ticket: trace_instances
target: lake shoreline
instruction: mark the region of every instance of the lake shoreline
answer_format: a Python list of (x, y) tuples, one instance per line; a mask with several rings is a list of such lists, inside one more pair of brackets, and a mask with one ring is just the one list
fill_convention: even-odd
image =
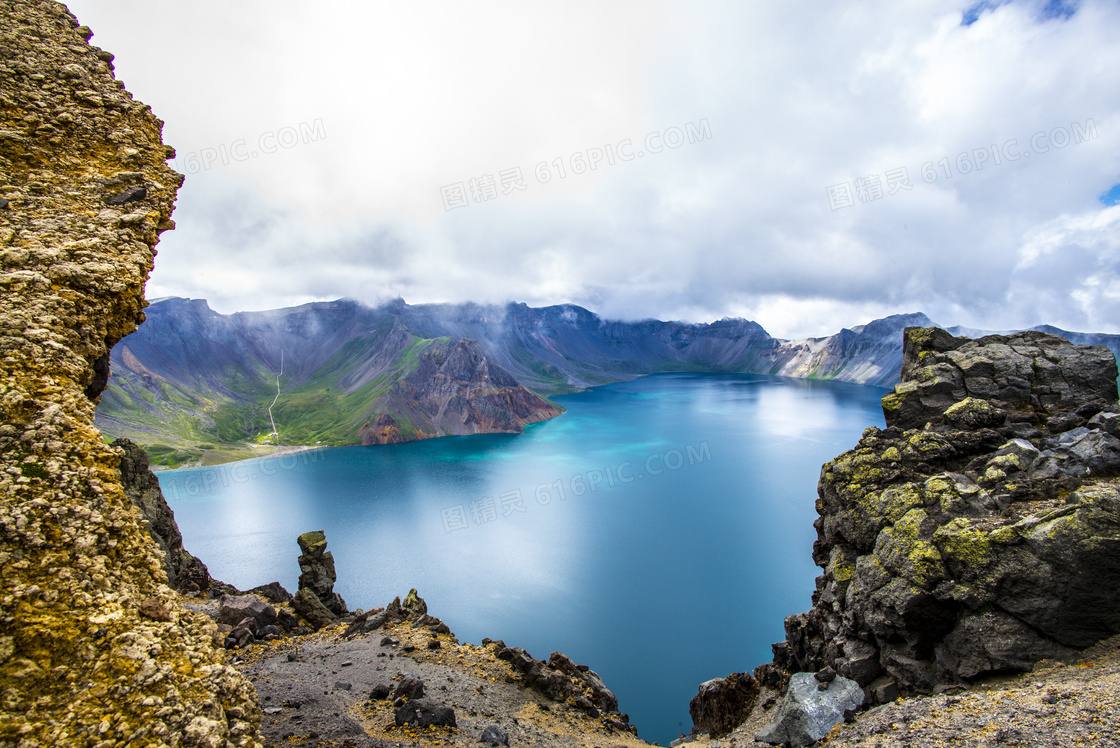
[(322, 449), (329, 449), (332, 445), (299, 445), (270, 447), (266, 445), (247, 445), (251, 449), (266, 449), (268, 453), (260, 454), (251, 454), (240, 458), (204, 464), (200, 462), (193, 464), (185, 464), (173, 467), (158, 465), (151, 465), (150, 468), (153, 473), (163, 474), (181, 470), (217, 467), (264, 458), (277, 457)]

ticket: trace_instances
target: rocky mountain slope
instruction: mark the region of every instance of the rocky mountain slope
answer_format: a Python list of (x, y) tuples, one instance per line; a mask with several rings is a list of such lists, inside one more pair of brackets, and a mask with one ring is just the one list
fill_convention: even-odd
[(182, 177), (164, 164), (174, 152), (161, 142), (161, 121), (127, 93), (112, 72), (112, 55), (87, 43), (91, 35), (61, 4), (47, 0), (0, 0), (0, 277), (0, 496), (0, 746), (256, 746), (260, 715), (251, 686), (213, 645), (213, 623), (180, 608), (161, 564), (162, 555), (122, 489), (119, 466), (123, 452), (106, 444), (93, 425), (94, 404), (106, 384), (110, 348), (143, 321), (143, 290), (160, 232), (173, 227), (169, 217)]
[(481, 433), (520, 433), (524, 426), (557, 416), (562, 412), (560, 408), (524, 388), (507, 372), (494, 364), (471, 339), (462, 339), (453, 344), (439, 341), (427, 347), (419, 356), (414, 369), (391, 386), (383, 405), (384, 410), (372, 425), (368, 422), (359, 431), (362, 444), (383, 444), (441, 435), (463, 435)]
[(392, 443), (448, 435), (483, 433), (519, 433), (524, 426), (558, 415), (563, 410), (527, 390), (471, 340), (438, 335), (426, 338), (393, 314), (378, 314), (351, 302), (316, 304), (274, 312), (219, 315), (201, 301), (170, 299), (152, 305), (146, 324), (112, 350), (110, 383), (98, 409), (96, 424), (107, 434), (131, 439), (143, 445), (155, 463), (169, 465), (195, 461), (210, 463), (254, 455), (248, 448), (262, 443), (343, 445)]
[(889, 386), (896, 383), (902, 362), (902, 331), (907, 327), (915, 326), (924, 327), (936, 324), (923, 313), (892, 315), (827, 337), (783, 342), (779, 349), (783, 359), (779, 368), (772, 372), (784, 376), (826, 378), (872, 385)]

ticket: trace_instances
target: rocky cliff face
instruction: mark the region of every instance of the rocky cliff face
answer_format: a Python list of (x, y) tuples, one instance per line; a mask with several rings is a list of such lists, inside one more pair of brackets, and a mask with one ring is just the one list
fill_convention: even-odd
[(386, 405), (397, 417), (384, 413), (371, 425), (367, 425), (361, 432), (362, 444), (380, 444), (403, 440), (396, 418), (405, 418), (421, 427), (411, 435), (413, 439), (441, 435), (461, 435), (485, 433), (521, 433), (524, 426), (557, 416), (563, 411), (521, 386), (511, 375), (488, 358), (473, 340), (464, 339), (452, 344), (435, 344), (420, 355), (416, 368), (394, 387)]
[(907, 330), (901, 383), (882, 400), (888, 429), (868, 429), (856, 447), (824, 466), (820, 477), (815, 561), (823, 568), (811, 611), (786, 619), (787, 641), (775, 646), (775, 663), (787, 671), (816, 671), (829, 666), (867, 688), (877, 701), (956, 686), (987, 675), (1022, 670), (1041, 659), (1062, 657), (1120, 632), (1120, 440), (1116, 360), (1106, 348), (1074, 346), (1058, 336), (1035, 332), (967, 340), (934, 328)]
[(254, 745), (259, 715), (250, 686), (213, 646), (214, 625), (177, 607), (160, 562), (160, 553), (122, 489), (119, 468), (122, 450), (106, 445), (93, 425), (94, 403), (106, 384), (110, 348), (142, 321), (143, 289), (159, 233), (168, 228), (176, 190), (183, 178), (163, 163), (173, 152), (161, 143), (161, 122), (113, 77), (110, 54), (87, 44), (91, 34), (60, 4), (46, 0), (0, 1), (0, 194), (0, 319), (4, 366), (0, 367), (0, 548), (0, 745)]
[(891, 316), (849, 329), (843, 329), (837, 334), (822, 338), (784, 341), (774, 354), (777, 367), (772, 373), (788, 376), (834, 379), (888, 387), (897, 381), (903, 357), (902, 333), (905, 328), (914, 326), (925, 327), (935, 325), (926, 315), (918, 313)]
[(146, 528), (162, 554), (162, 564), (168, 578), (168, 584), (177, 591), (186, 593), (193, 592), (205, 593), (209, 590), (212, 580), (204, 563), (185, 549), (182, 537), (174, 516), (161, 491), (156, 476), (151, 472), (147, 455), (136, 444), (120, 438), (110, 445), (123, 451), (120, 464), (121, 481), (125, 494), (139, 510)]

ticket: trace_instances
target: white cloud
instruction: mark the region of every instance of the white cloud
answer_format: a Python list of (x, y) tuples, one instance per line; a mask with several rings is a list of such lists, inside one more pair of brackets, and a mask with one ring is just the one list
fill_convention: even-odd
[(1091, 330), (1117, 331), (1120, 318), (1120, 205), (1100, 210), (1094, 209), (1077, 215), (1063, 215), (1031, 230), (1023, 238), (1009, 298), (1011, 304), (1033, 315), (1035, 319), (1056, 325)]
[[(968, 3), (921, 0), (822, 5), (818, 3), (438, 4), (153, 3), (83, 0), (69, 5), (116, 57), (118, 73), (132, 91), (166, 120), (165, 139), (179, 150), (179, 165), (213, 147), (219, 155), (210, 169), (187, 175), (173, 231), (163, 239), (148, 294), (206, 296), (221, 310), (262, 308), (347, 295), (372, 301), (400, 295), (409, 301), (578, 302), (609, 316), (711, 319), (727, 315), (751, 316), (777, 336), (821, 334), (892, 312), (925, 311), (940, 322), (1003, 328), (1048, 322), (1074, 328), (1116, 331), (1116, 225), (1096, 197), (1120, 180), (1120, 90), (1112, 83), (1120, 63), (1120, 8), (1113, 2), (1085, 0), (1070, 18), (1045, 18), (1041, 1), (1004, 3), (961, 25)], [(527, 189), (445, 212), (440, 187), (520, 166)], [(877, 175), (883, 197), (831, 211), (825, 187)], [(319, 122), (326, 136), (261, 155), (259, 137)], [(712, 137), (647, 153), (648, 132), (669, 140), (704, 119)], [(604, 154), (596, 169), (574, 174), (571, 156), (598, 147)], [(219, 149), (239, 140), (258, 157), (223, 165)], [(912, 189), (887, 193), (886, 172), (905, 166)], [(533, 168), (542, 161), (554, 177), (542, 185)], [(617, 149), (628, 138), (635, 158), (623, 162)]]

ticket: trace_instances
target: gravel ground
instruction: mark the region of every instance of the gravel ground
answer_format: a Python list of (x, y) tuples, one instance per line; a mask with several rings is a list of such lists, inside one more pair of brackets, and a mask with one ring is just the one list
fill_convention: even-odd
[[(958, 694), (902, 699), (858, 714), (853, 723), (839, 725), (819, 744), (825, 748), (1074, 748), (1120, 748), (1120, 637), (1115, 637), (1084, 651), (1075, 663), (1040, 662), (1031, 673), (990, 679)], [(686, 744), (686, 748), (705, 748), (718, 745), (739, 748), (765, 748), (765, 744), (754, 742), (753, 737), (776, 711), (773, 707), (765, 711), (760, 704), (749, 721), (724, 739), (712, 740), (705, 734)]]
[[(569, 704), (551, 701), (525, 684), (520, 673), (495, 656), (496, 648), (457, 643), (452, 634), (433, 635), (430, 630), (402, 622), (354, 639), (342, 639), (345, 625), (334, 626), (312, 635), (260, 644), (242, 652), (236, 666), (255, 684), (264, 714), (260, 731), (266, 746), (351, 746), (355, 748), (399, 746), (479, 746), (482, 733), (491, 724), (504, 729), (511, 746), (575, 746), (600, 748), (649, 745), (630, 734), (609, 728)], [(454, 708), (457, 727), (408, 728), (394, 726), (394, 707), (389, 700), (370, 701), (371, 689), (380, 684), (395, 686), (407, 673), (424, 681), (424, 698)], [(400, 644), (381, 643), (386, 636), (396, 639)], [(428, 649), (429, 641), (439, 641), (439, 649)]]
[(933, 747), (950, 746), (970, 747), (1019, 746), (1034, 748), (1089, 746), (1096, 748), (1120, 748), (1120, 637), (1115, 637), (1082, 653), (1081, 659), (1072, 664), (1040, 663), (1031, 673), (988, 681), (956, 696), (945, 695), (895, 702), (872, 710), (860, 716), (853, 724), (839, 727), (822, 743), (830, 748), (893, 746)]
[[(572, 703), (553, 702), (526, 683), (522, 674), (496, 656), (497, 647), (460, 644), (453, 634), (434, 634), (405, 620), (353, 639), (343, 639), (344, 623), (313, 634), (259, 644), (238, 654), (233, 663), (255, 684), (264, 716), (260, 731), (266, 746), (348, 746), (352, 748), (402, 748), (406, 746), (480, 746), (482, 733), (493, 724), (505, 731), (511, 747), (576, 746), (583, 748), (617, 748), (650, 745), (578, 710)], [(837, 726), (820, 744), (829, 748), (996, 748), (1020, 746), (1026, 748), (1120, 748), (1120, 635), (1087, 650), (1073, 663), (1040, 662), (1031, 673), (990, 679), (958, 694), (904, 699), (860, 713), (852, 723)], [(397, 728), (392, 701), (369, 699), (375, 685), (393, 686), (409, 675), (424, 681), (424, 698), (453, 708), (457, 727)], [(687, 748), (763, 748), (752, 738), (777, 712), (778, 694), (766, 690), (749, 720), (730, 735), (715, 741), (706, 735), (689, 736)]]

